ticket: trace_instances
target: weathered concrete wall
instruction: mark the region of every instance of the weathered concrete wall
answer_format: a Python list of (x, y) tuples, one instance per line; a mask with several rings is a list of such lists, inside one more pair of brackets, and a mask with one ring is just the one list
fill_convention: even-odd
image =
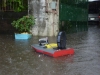
[(56, 36), (58, 32), (58, 28), (59, 18), (59, 0), (54, 0), (58, 3), (56, 3), (57, 5), (56, 6), (56, 10), (52, 10), (51, 8), (51, 4), (52, 0), (29, 0), (29, 14), (30, 14), (34, 15), (35, 19), (35, 23), (36, 22), (33, 28), (32, 27), (32, 31), (31, 31), (34, 36)]

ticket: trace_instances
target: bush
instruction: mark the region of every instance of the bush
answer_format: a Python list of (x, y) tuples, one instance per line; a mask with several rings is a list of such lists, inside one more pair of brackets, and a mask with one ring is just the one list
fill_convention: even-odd
[(21, 33), (22, 32), (30, 32), (30, 28), (35, 24), (35, 21), (32, 15), (27, 15), (29, 16), (24, 16), (21, 18), (15, 21), (14, 21), (11, 23), (13, 27), (16, 27), (14, 28), (18, 31), (17, 32)]

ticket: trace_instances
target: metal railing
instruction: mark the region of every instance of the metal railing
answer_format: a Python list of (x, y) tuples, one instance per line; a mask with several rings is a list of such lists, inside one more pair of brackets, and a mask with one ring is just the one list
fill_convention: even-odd
[(15, 2), (15, 0), (10, 1), (8, 0), (0, 0), (0, 11), (13, 11), (18, 7), (20, 6), (18, 5), (26, 6), (27, 4), (27, 0), (21, 0), (21, 2)]

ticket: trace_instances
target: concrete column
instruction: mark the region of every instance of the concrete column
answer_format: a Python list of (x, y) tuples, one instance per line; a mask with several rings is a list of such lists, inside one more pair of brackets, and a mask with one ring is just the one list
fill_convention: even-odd
[(59, 24), (58, 26), (59, 22), (59, 0), (55, 0), (56, 2), (56, 8), (54, 11), (51, 7), (52, 0), (29, 0), (29, 7), (28, 5), (29, 9), (28, 7), (29, 13), (30, 14), (32, 14), (35, 18), (35, 25), (33, 27), (31, 33), (32, 31), (33, 36), (56, 36), (59, 30), (58, 29)]

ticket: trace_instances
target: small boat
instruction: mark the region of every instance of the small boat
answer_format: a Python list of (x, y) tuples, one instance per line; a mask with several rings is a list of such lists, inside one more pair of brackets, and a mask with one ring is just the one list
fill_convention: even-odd
[(66, 48), (66, 36), (65, 32), (61, 31), (63, 32), (59, 32), (57, 38), (57, 43), (50, 43), (49, 45), (48, 40), (47, 38), (39, 39), (39, 44), (33, 44), (32, 47), (36, 52), (40, 53), (53, 57), (58, 57), (68, 55), (73, 55), (74, 53), (74, 49), (72, 48)]

